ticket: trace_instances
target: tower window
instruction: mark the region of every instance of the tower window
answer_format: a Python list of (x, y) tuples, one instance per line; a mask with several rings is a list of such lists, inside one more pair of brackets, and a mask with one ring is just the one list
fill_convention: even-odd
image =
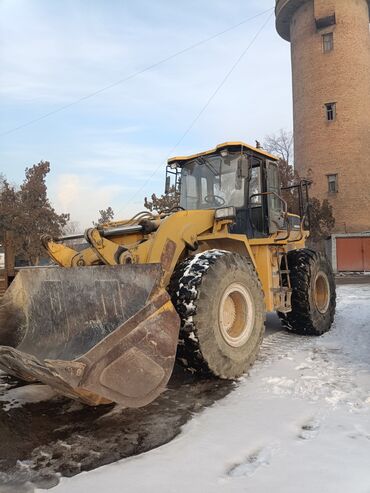
[(329, 33), (322, 35), (323, 45), (323, 52), (326, 53), (327, 53), (333, 50), (334, 48), (334, 40), (333, 33)]
[(331, 193), (337, 193), (338, 191), (338, 175), (336, 174), (329, 174), (331, 175), (327, 175), (328, 183), (328, 192)]
[(325, 103), (326, 112), (326, 116), (328, 121), (334, 121), (336, 118), (336, 103), (327, 103), (326, 105)]

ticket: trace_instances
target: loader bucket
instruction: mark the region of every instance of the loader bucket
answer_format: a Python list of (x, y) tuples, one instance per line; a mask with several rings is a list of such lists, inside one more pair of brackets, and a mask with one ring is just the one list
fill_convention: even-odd
[(21, 270), (0, 302), (0, 369), (28, 381), (36, 380), (49, 385), (61, 393), (92, 405), (115, 401), (127, 407), (140, 407), (154, 400), (165, 388), (174, 366), (180, 321), (166, 291), (158, 285), (163, 272), (159, 264), (81, 267), (68, 269), (55, 267)]

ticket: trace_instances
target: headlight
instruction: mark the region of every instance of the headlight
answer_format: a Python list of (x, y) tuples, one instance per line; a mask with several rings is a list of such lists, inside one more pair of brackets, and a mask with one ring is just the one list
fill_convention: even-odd
[(235, 207), (227, 207), (225, 208), (221, 208), (216, 210), (215, 213), (215, 218), (216, 220), (227, 219), (235, 219), (236, 215), (236, 211)]

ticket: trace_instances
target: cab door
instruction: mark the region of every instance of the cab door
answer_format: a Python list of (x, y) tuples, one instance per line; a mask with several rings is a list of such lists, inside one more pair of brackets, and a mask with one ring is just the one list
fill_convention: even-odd
[(280, 187), (280, 178), (279, 169), (277, 163), (273, 161), (267, 160), (266, 163), (266, 175), (267, 181), (266, 186), (267, 192), (271, 192), (274, 193), (267, 196), (269, 227), (269, 233), (271, 234), (281, 230), (286, 230), (287, 228), (284, 206), (284, 202), (279, 197), (281, 192)]

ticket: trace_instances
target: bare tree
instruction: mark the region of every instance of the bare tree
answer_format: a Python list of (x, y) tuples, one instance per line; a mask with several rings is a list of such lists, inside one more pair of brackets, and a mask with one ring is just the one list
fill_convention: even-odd
[(335, 225), (335, 219), (333, 215), (333, 209), (328, 200), (324, 199), (322, 202), (316, 198), (310, 198), (310, 212), (311, 220), (310, 237), (314, 242), (318, 242), (325, 239), (329, 237)]
[(151, 195), (151, 201), (145, 196), (144, 207), (151, 211), (156, 211), (158, 212), (167, 211), (179, 205), (179, 194), (173, 185), (167, 193), (157, 197), (156, 193)]
[(293, 153), (293, 133), (285, 130), (281, 129), (277, 135), (273, 134), (265, 137), (264, 148), (269, 152), (279, 158), (278, 165), (282, 190), (282, 196), (287, 202), (289, 211), (295, 213), (299, 213), (297, 190), (292, 189), (288, 190), (284, 190), (284, 188), (289, 187), (299, 180), (298, 174), (295, 170), (291, 160)]
[(114, 212), (112, 208), (112, 207), (109, 206), (108, 208), (103, 210), (99, 210), (100, 217), (98, 218), (97, 222), (93, 222), (94, 227), (95, 226), (98, 226), (109, 222), (113, 220), (114, 218)]
[(45, 160), (25, 170), (25, 179), (19, 189), (11, 185), (4, 179), (0, 193), (0, 238), (7, 230), (13, 234), (16, 253), (22, 260), (32, 265), (37, 265), (44, 251), (41, 241), (41, 235), (47, 234), (53, 237), (59, 236), (69, 219), (69, 214), (57, 214), (51, 205), (47, 195), (46, 176), (50, 170), (50, 163)]
[(63, 230), (63, 234), (66, 235), (71, 235), (75, 234), (80, 233), (82, 229), (80, 223), (77, 221), (68, 221), (66, 225), (64, 226)]
[(285, 130), (281, 129), (277, 135), (273, 134), (265, 137), (264, 146), (265, 149), (272, 154), (276, 155), (279, 159), (278, 163), (280, 174), (282, 187), (288, 187), (298, 180), (298, 175), (294, 168), (293, 164), (291, 161), (293, 153), (293, 133)]
[(287, 131), (281, 128), (278, 134), (272, 134), (265, 137), (264, 148), (269, 152), (276, 155), (281, 159), (279, 160), (285, 161), (289, 165), (293, 165), (292, 161), (293, 151), (293, 134), (291, 131)]
[[(299, 180), (299, 175), (295, 170), (292, 162), (293, 150), (293, 133), (285, 130), (281, 129), (277, 135), (270, 135), (265, 138), (264, 147), (267, 151), (279, 157), (279, 166), (282, 188), (287, 187)], [(317, 244), (321, 242), (330, 235), (335, 225), (335, 219), (333, 215), (333, 209), (327, 199), (321, 201), (313, 196), (309, 201), (311, 223), (310, 232), (310, 241)], [(298, 213), (297, 207), (298, 199), (296, 191), (290, 190), (283, 191), (282, 195), (287, 202), (291, 212)]]
[(60, 235), (69, 218), (69, 214), (57, 214), (51, 205), (47, 195), (46, 176), (50, 171), (50, 163), (46, 161), (42, 161), (30, 168), (26, 168), (24, 181), (20, 188), (19, 193), (21, 207), (22, 225), (22, 251), (25, 259), (33, 265), (37, 265), (41, 256), (44, 254), (44, 249), (41, 244), (40, 237), (45, 234), (55, 237)]
[(3, 189), (5, 184), (6, 178), (4, 174), (2, 173), (0, 173), (0, 194)]

